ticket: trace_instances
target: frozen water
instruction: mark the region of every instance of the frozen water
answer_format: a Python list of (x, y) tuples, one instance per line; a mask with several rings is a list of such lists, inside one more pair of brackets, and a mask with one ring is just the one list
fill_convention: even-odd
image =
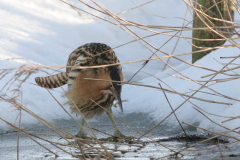
[[(32, 65), (64, 66), (70, 53), (76, 48), (86, 43), (93, 42), (100, 42), (108, 44), (113, 48), (130, 41), (135, 40), (135, 38), (117, 26), (101, 20), (92, 19), (93, 17), (83, 12), (75, 10), (60, 1), (37, 0), (33, 1), (23, 0), (20, 2), (16, 0), (7, 1), (3, 0), (0, 4), (0, 69), (12, 68), (27, 64)], [(121, 114), (118, 108), (114, 109), (114, 112), (123, 117), (132, 114), (131, 122), (135, 120), (141, 112), (148, 114), (157, 123), (171, 113), (171, 109), (162, 91), (156, 89), (125, 84), (123, 87), (122, 99), (129, 101), (123, 103), (124, 113)], [(45, 72), (39, 72), (33, 75), (22, 85), (21, 89), (23, 97), (20, 100), (25, 107), (46, 120), (51, 121), (58, 119), (71, 119), (50, 95), (46, 90), (35, 85), (34, 78), (37, 76), (46, 76)], [(187, 92), (197, 89), (202, 86), (193, 82), (179, 79), (168, 75), (167, 73), (173, 74), (179, 76), (175, 71), (169, 68), (162, 72), (164, 63), (159, 60), (149, 61), (149, 64), (132, 80), (140, 84), (159, 87), (159, 80), (144, 73), (145, 72), (152, 74), (164, 81), (178, 92)], [(219, 102), (230, 103), (233, 105), (225, 105), (212, 103), (191, 99), (194, 104), (211, 113), (218, 114), (224, 116), (240, 116), (239, 102), (225, 98), (202, 93), (198, 93), (193, 96), (200, 98)], [(140, 9), (136, 9), (120, 15), (127, 20), (150, 25), (173, 26), (182, 26), (184, 20), (174, 18), (164, 19), (150, 14)], [(184, 17), (186, 9), (184, 2), (171, 0), (167, 1), (162, 0), (151, 3), (142, 8), (164, 17)], [(192, 104), (186, 102), (176, 113), (180, 121), (198, 125), (198, 126), (217, 131), (224, 131), (224, 129), (214, 124), (194, 109)], [(134, 42), (115, 49), (114, 49), (121, 62), (131, 61), (149, 58), (153, 54), (139, 42)], [(239, 54), (239, 49), (235, 48), (229, 48), (216, 50), (194, 64), (219, 71), (222, 67), (215, 59), (227, 64), (231, 59), (220, 59), (221, 56), (235, 56)], [(172, 58), (169, 63), (177, 70), (187, 77), (197, 80), (207, 80), (210, 78), (202, 78), (200, 77), (214, 72), (193, 67)], [(236, 99), (240, 99), (239, 80), (233, 80), (228, 82), (213, 85), (211, 88), (220, 93)], [(0, 117), (18, 126), (19, 112), (8, 104), (0, 101)], [(134, 7), (136, 5), (129, 1), (113, 1), (101, 0), (101, 4), (115, 13)], [(129, 80), (134, 73), (141, 67), (143, 62), (123, 65), (124, 80)], [(158, 48), (172, 36), (159, 35), (145, 39), (150, 43)], [(185, 40), (181, 39), (174, 54), (188, 53), (191, 52), (191, 46)], [(173, 109), (177, 108), (184, 100), (181, 96), (174, 94), (166, 93)], [(39, 125), (39, 122), (35, 118), (22, 111), (21, 121), (23, 126), (31, 124)], [(166, 120), (165, 124), (167, 130), (179, 130), (179, 124), (173, 115)], [(98, 16), (105, 17), (105, 15), (91, 9), (77, 1), (72, 1), (73, 4), (86, 11), (93, 13)], [(178, 38), (174, 38), (168, 44), (160, 49), (165, 52), (171, 53)], [(50, 90), (62, 105), (65, 101), (61, 96), (62, 92), (61, 88)], [(221, 124), (232, 129), (239, 126), (240, 120), (235, 120)], [(1, 80), (0, 87), (2, 88), (9, 80), (14, 73), (11, 73)], [(132, 28), (139, 36), (148, 36), (150, 32)], [(11, 130), (11, 127), (4, 122), (0, 121), (1, 130)], [(219, 123), (226, 119), (207, 115), (216, 122)], [(191, 63), (191, 55), (178, 57), (190, 63)], [(191, 32), (184, 32), (183, 36), (191, 37)], [(220, 79), (226, 77), (222, 75), (218, 75), (215, 79)], [(161, 82), (163, 88), (169, 89), (170, 88)], [(202, 89), (202, 91), (214, 93), (207, 89)], [(136, 3), (141, 4), (146, 1), (141, 0)], [(187, 20), (191, 20), (192, 17), (188, 14)], [(51, 73), (55, 72), (51, 70), (45, 70)], [(159, 57), (165, 54), (158, 53)], [(10, 97), (12, 92), (7, 92)], [(239, 64), (239, 60), (233, 62)], [(105, 19), (110, 21), (110, 17)], [(63, 106), (68, 110), (68, 106)]]

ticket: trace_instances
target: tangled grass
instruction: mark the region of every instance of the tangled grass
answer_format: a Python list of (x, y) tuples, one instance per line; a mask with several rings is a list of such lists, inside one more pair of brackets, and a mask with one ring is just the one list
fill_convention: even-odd
[[(21, 88), (23, 83), (30, 83), (26, 80), (35, 73), (45, 72), (47, 75), (49, 70), (61, 68), (69, 66), (47, 66), (23, 65), (17, 68), (8, 68), (0, 70), (0, 83), (3, 78), (8, 77), (8, 82), (4, 85), (0, 92), (0, 101), (4, 101), (16, 110), (20, 112), (19, 121), (19, 125), (17, 126), (0, 117), (0, 119), (16, 130), (18, 134), (17, 147), (18, 145), (17, 156), (19, 160), (19, 148), (20, 134), (24, 135), (57, 157), (60, 155), (39, 142), (39, 140), (46, 142), (54, 146), (59, 150), (73, 157), (83, 159), (97, 159), (101, 158), (108, 159), (113, 159), (117, 157), (116, 152), (123, 154), (130, 151), (122, 149), (114, 148), (115, 145), (122, 146), (126, 146), (134, 148), (131, 152), (138, 150), (145, 147), (147, 143), (142, 139), (147, 139), (148, 144), (150, 142), (169, 151), (167, 154), (155, 158), (160, 159), (175, 156), (183, 156), (190, 152), (196, 152), (200, 150), (212, 150), (218, 147), (219, 153), (216, 157), (210, 157), (214, 159), (219, 156), (223, 157), (223, 154), (240, 143), (239, 135), (239, 131), (240, 126), (233, 129), (228, 128), (212, 120), (208, 115), (212, 115), (226, 119), (223, 122), (233, 121), (240, 118), (239, 116), (233, 117), (226, 117), (205, 111), (201, 107), (190, 101), (191, 99), (195, 99), (209, 103), (214, 103), (218, 104), (231, 105), (230, 103), (226, 103), (199, 98), (195, 95), (199, 92), (223, 97), (235, 101), (240, 101), (240, 100), (218, 92), (209, 87), (213, 85), (238, 79), (240, 76), (236, 70), (240, 68), (240, 64), (233, 63), (240, 55), (233, 57), (220, 57), (232, 59), (226, 64), (219, 62), (223, 67), (219, 70), (215, 70), (201, 66), (196, 65), (183, 60), (180, 57), (184, 55), (190, 55), (223, 48), (240, 47), (236, 41), (239, 37), (235, 38), (227, 37), (225, 32), (221, 30), (225, 28), (230, 30), (234, 30), (232, 34), (239, 35), (237, 29), (240, 28), (238, 23), (233, 22), (234, 25), (221, 26), (217, 26), (206, 24), (206, 27), (198, 28), (189, 27), (194, 21), (187, 21), (186, 17), (174, 17), (184, 19), (183, 26), (170, 27), (164, 26), (158, 26), (143, 24), (126, 20), (120, 17), (122, 14), (135, 9), (142, 9), (153, 16), (157, 16), (141, 7), (149, 3), (154, 3), (155, 0), (150, 1), (127, 10), (120, 13), (116, 14), (93, 0), (92, 1), (96, 6), (89, 5), (82, 0), (78, 1), (96, 11), (105, 15), (105, 17), (100, 17), (76, 7), (68, 2), (61, 0), (64, 3), (71, 6), (75, 10), (89, 14), (95, 18), (92, 19), (98, 19), (106, 21), (121, 28), (136, 39), (113, 48), (114, 49), (137, 41), (149, 50), (153, 54), (147, 59), (138, 60), (113, 64), (112, 65), (143, 62), (143, 66), (137, 71), (129, 81), (123, 81), (119, 83), (157, 89), (163, 92), (168, 101), (168, 98), (165, 92), (180, 95), (184, 100), (179, 106), (173, 109), (170, 102), (168, 102), (172, 112), (164, 117), (160, 122), (143, 134), (132, 126), (115, 116), (119, 121), (139, 134), (141, 136), (128, 139), (119, 139), (118, 142), (111, 142), (105, 139), (98, 139), (96, 131), (109, 136), (111, 135), (93, 127), (86, 121), (89, 129), (84, 128), (92, 140), (81, 139), (76, 137), (68, 132), (49, 122), (30, 110), (21, 103), (22, 95)], [(147, 73), (145, 73), (159, 80), (159, 87), (130, 82), (132, 78), (136, 75), (152, 60), (159, 60), (166, 65), (163, 68), (169, 67), (182, 77), (170, 74), (168, 75), (188, 81), (191, 81), (201, 85), (197, 90), (192, 90), (187, 93), (178, 92), (176, 88), (172, 88), (165, 82), (159, 78)], [(180, 148), (173, 145), (164, 143), (160, 141), (147, 136), (151, 131), (165, 122), (168, 117), (174, 114), (184, 134), (180, 137), (185, 137), (186, 142), (191, 141), (192, 137), (182, 126), (183, 124), (209, 132), (212, 135), (184, 147)], [(194, 108), (207, 119), (213, 123), (226, 130), (225, 132), (218, 132), (200, 127), (199, 126), (179, 121), (176, 111), (187, 102), (191, 103)], [(211, 77), (207, 80), (194, 80), (178, 71), (169, 63), (170, 57), (190, 66), (214, 72), (201, 78)], [(22, 111), (28, 113), (51, 130), (54, 134), (34, 133), (22, 129), (20, 124)], [(195, 37), (188, 37), (182, 36), (182, 32), (200, 30), (211, 31), (222, 36), (218, 39), (198, 39)], [(179, 54), (173, 54), (180, 39), (185, 39), (191, 45), (199, 49), (192, 52)], [(197, 16), (208, 20), (215, 17), (210, 17), (206, 14), (207, 10), (200, 10), (194, 5), (195, 1), (189, 0), (190, 1), (183, 0), (186, 4), (188, 9), (186, 13), (194, 11), (198, 13)], [(202, 41), (229, 41), (231, 45), (223, 45), (211, 47), (201, 47), (194, 45), (191, 41), (192, 39)], [(162, 46), (158, 48), (146, 40), (149, 36), (166, 35), (170, 36)], [(160, 49), (175, 37), (179, 38), (173, 48), (172, 53), (166, 53)], [(81, 125), (61, 104), (50, 90), (48, 90), (49, 94), (68, 115), (80, 126)], [(199, 144), (203, 143), (215, 139), (216, 146), (206, 147), (199, 149), (194, 148)], [(134, 29), (135, 28), (147, 31), (151, 35), (142, 37), (135, 32)], [(226, 137), (233, 140), (231, 142), (221, 143), (219, 137)], [(46, 135), (50, 137), (58, 137), (61, 141), (52, 141), (47, 138), (43, 138), (42, 135)], [(239, 0), (237, 0), (233, 5), (236, 11), (239, 12)], [(101, 66), (77, 67), (82, 69), (87, 68), (93, 68), (106, 67), (110, 65)], [(221, 74), (226, 75), (228, 78), (220, 79), (216, 79), (216, 76)], [(212, 91), (211, 93), (201, 91), (204, 87)], [(171, 89), (162, 88), (161, 83), (166, 85)], [(230, 23), (224, 19), (215, 19), (215, 20)], [(229, 145), (231, 146), (223, 150), (220, 148)], [(165, 56), (158, 56), (158, 52), (165, 54)], [(72, 153), (69, 148), (74, 149), (76, 152)], [(236, 136), (229, 135), (229, 133), (235, 133)], [(106, 81), (100, 79), (89, 79), (92, 80), (97, 80)], [(237, 66), (231, 69), (231, 65)], [(209, 85), (207, 85), (211, 82), (216, 82)], [(168, 17), (160, 17), (163, 18), (170, 18)]]

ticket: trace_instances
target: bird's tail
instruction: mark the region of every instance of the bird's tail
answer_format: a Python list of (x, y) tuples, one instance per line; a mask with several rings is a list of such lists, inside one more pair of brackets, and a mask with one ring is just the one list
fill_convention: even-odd
[(38, 85), (45, 88), (56, 88), (61, 86), (67, 83), (68, 79), (68, 77), (66, 73), (67, 72), (61, 72), (61, 73), (50, 76), (44, 77), (36, 77), (35, 80)]

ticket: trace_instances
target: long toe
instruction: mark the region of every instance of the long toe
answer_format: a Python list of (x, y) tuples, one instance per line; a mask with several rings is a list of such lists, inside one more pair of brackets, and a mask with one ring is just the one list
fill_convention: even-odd
[(120, 130), (115, 130), (113, 139), (112, 140), (116, 142), (121, 142), (130, 143), (128, 144), (132, 143), (135, 138), (136, 137), (130, 136), (126, 136), (119, 131)]
[(75, 134), (76, 137), (84, 139), (90, 139), (90, 137), (89, 137), (83, 132), (78, 132), (76, 136)]
[(119, 130), (115, 130), (114, 135), (114, 137), (119, 138), (125, 138), (126, 136), (122, 134)]

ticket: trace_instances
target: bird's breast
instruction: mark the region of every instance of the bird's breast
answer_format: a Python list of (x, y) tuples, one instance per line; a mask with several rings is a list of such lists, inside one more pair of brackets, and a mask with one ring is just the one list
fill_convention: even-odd
[(83, 70), (78, 74), (74, 80), (71, 80), (71, 91), (69, 88), (69, 94), (72, 99), (74, 99), (75, 103), (82, 104), (84, 105), (85, 104), (92, 100), (98, 100), (102, 95), (102, 91), (107, 90), (109, 90), (110, 84), (110, 82), (104, 81), (89, 80), (85, 78), (101, 79), (110, 80), (111, 80), (110, 75), (107, 71), (107, 69), (101, 68), (96, 71), (96, 69), (87, 69)]

